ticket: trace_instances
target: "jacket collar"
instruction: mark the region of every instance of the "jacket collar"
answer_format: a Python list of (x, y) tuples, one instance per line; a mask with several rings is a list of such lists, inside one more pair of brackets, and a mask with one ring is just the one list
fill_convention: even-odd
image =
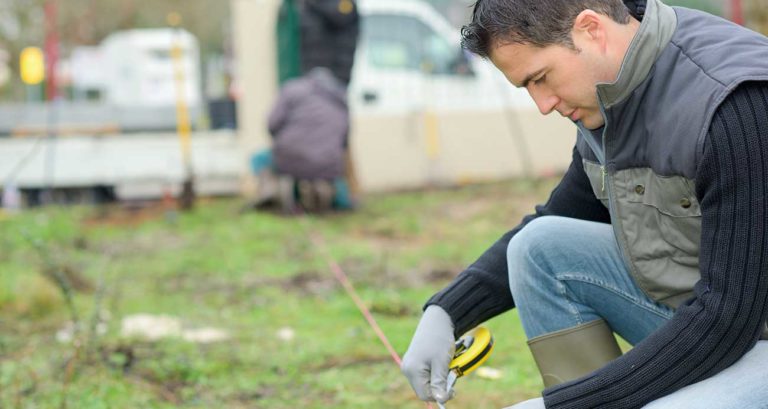
[(677, 17), (675, 11), (670, 7), (657, 0), (648, 0), (644, 17), (638, 30), (630, 44), (621, 66), (617, 79), (612, 83), (603, 83), (597, 84), (597, 96), (606, 109), (626, 99), (639, 84), (645, 80), (652, 67), (671, 39), (677, 25)]

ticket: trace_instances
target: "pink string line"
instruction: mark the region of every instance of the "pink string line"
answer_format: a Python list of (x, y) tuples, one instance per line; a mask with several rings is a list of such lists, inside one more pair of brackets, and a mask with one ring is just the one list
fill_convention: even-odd
[(321, 238), (313, 234), (310, 238), (317, 247), (322, 249), (327, 262), (337, 279), (342, 285), (386, 348), (393, 359), (399, 367), (401, 364), (401, 359), (388, 340), (386, 336), (377, 323), (375, 319), (358, 295), (344, 271), (338, 264), (329, 254)]
[[(352, 299), (389, 353), (399, 368), (401, 365), (401, 358), (395, 350), (382, 330), (377, 323), (375, 319), (357, 293), (348, 277), (343, 270), (330, 254), (322, 238), (315, 234), (310, 234), (310, 239), (316, 247), (320, 249), (324, 256), (328, 265), (333, 272), (338, 281), (342, 284), (347, 293)], [(426, 401), (427, 408), (432, 409), (432, 405)]]

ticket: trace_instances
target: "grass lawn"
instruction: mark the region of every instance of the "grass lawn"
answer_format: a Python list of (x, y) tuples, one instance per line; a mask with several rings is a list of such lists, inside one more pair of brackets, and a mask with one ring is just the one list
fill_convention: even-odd
[[(342, 266), (399, 354), (403, 355), (420, 316), (422, 303), (446, 284), (547, 195), (555, 180), (538, 182), (514, 181), (450, 189), (368, 196), (359, 212), (324, 217), (288, 218), (266, 213), (240, 213), (240, 199), (205, 200), (193, 212), (172, 216), (159, 209), (50, 208), (0, 219), (0, 383), (0, 408), (423, 408), (381, 343), (336, 279), (324, 258), (325, 250)], [(489, 379), (474, 374), (457, 382), (457, 398), (448, 405), (457, 408), (498, 408), (538, 394), (541, 386), (515, 312), (497, 317), (486, 324), (495, 335), (495, 351), (485, 366), (501, 370), (501, 378)], [(122, 333), (123, 319), (138, 314), (162, 315), (178, 324), (172, 337), (151, 340)], [(228, 334), (226, 340), (204, 343), (185, 340), (179, 331), (213, 327)], [(310, 234), (320, 237), (326, 249), (314, 246)]]

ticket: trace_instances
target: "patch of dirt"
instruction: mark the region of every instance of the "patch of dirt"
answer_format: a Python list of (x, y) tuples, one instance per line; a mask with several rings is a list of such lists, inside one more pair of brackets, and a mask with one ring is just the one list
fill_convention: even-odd
[(145, 374), (132, 374), (127, 378), (136, 381), (150, 388), (156, 396), (165, 401), (174, 405), (178, 405), (184, 402), (184, 398), (182, 395), (182, 390), (186, 385), (180, 382), (174, 381), (164, 381), (157, 379), (153, 376)]
[(42, 274), (53, 282), (58, 288), (62, 288), (65, 286), (75, 291), (83, 293), (92, 293), (94, 289), (94, 284), (79, 271), (73, 267), (66, 265), (61, 266), (47, 266), (43, 268)]
[(136, 342), (131, 344), (103, 345), (98, 349), (98, 357), (103, 365), (122, 372), (126, 380), (139, 385), (152, 391), (157, 397), (166, 402), (177, 405), (183, 402), (181, 390), (186, 385), (183, 381), (176, 379), (161, 379), (152, 371), (140, 366), (142, 362), (146, 362), (160, 358), (159, 353), (152, 344)]
[(450, 203), (440, 210), (440, 215), (450, 221), (448, 223), (459, 223), (470, 220), (475, 217), (481, 214), (493, 211), (499, 203), (499, 199), (482, 196), (469, 201), (461, 203)]
[(115, 347), (101, 347), (100, 354), (102, 361), (112, 368), (119, 369), (124, 373), (130, 372), (136, 360), (136, 355), (134, 347), (131, 345), (119, 345)]
[(399, 317), (415, 315), (416, 308), (414, 306), (410, 306), (397, 303), (395, 304), (381, 302), (383, 303), (375, 303), (370, 306), (370, 310), (373, 314), (385, 316), (395, 317)]
[(307, 271), (283, 280), (280, 280), (279, 285), (286, 290), (298, 292), (305, 295), (323, 295), (331, 292), (339, 285), (333, 277), (324, 276), (315, 271)]
[(83, 220), (85, 227), (96, 226), (108, 226), (135, 227), (147, 222), (169, 217), (172, 213), (176, 211), (174, 207), (163, 204), (163, 202), (159, 201), (155, 202), (126, 203), (115, 205), (103, 206), (96, 209), (93, 214)]
[(380, 288), (409, 288), (437, 282), (450, 281), (461, 271), (461, 266), (451, 267), (433, 267), (428, 263), (418, 269), (408, 270), (401, 270), (391, 267), (388, 261), (387, 250), (382, 250), (380, 258), (372, 262), (360, 259), (351, 258), (343, 260), (340, 264), (342, 268), (347, 274), (354, 285), (365, 285)]
[(240, 392), (230, 396), (229, 399), (237, 401), (244, 403), (247, 403), (259, 400), (266, 399), (270, 398), (276, 395), (278, 392), (277, 388), (270, 386), (263, 386), (255, 388), (253, 391), (248, 391)]
[(321, 296), (334, 291), (338, 285), (334, 277), (330, 273), (323, 275), (316, 271), (305, 271), (286, 278), (266, 277), (257, 277), (251, 276), (238, 281), (207, 276), (180, 273), (171, 277), (164, 277), (158, 283), (158, 287), (165, 291), (176, 292), (188, 292), (198, 294), (222, 293), (231, 295), (235, 297), (243, 294), (249, 294), (255, 289), (266, 287), (275, 287), (307, 296)]
[(444, 269), (434, 269), (429, 271), (426, 275), (426, 280), (430, 283), (443, 282), (451, 280), (457, 276), (458, 272), (454, 270)]
[(342, 368), (361, 365), (384, 363), (390, 362), (392, 358), (386, 355), (362, 355), (360, 356), (336, 356), (325, 359), (323, 362), (311, 366), (308, 370), (312, 372), (318, 372), (334, 368)]

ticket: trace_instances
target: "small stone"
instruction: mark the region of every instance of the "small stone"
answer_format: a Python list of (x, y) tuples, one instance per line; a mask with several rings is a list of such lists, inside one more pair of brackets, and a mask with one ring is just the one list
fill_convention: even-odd
[(190, 342), (201, 343), (205, 344), (210, 343), (224, 341), (229, 339), (230, 335), (225, 331), (217, 328), (205, 327), (206, 328), (201, 328), (183, 331), (182, 336), (183, 339)]
[(477, 376), (484, 379), (495, 380), (502, 378), (503, 374), (501, 370), (491, 367), (484, 366), (477, 369), (476, 372)]
[(295, 332), (292, 328), (288, 327), (281, 327), (277, 332), (277, 336), (280, 340), (288, 342), (293, 340), (295, 337)]

